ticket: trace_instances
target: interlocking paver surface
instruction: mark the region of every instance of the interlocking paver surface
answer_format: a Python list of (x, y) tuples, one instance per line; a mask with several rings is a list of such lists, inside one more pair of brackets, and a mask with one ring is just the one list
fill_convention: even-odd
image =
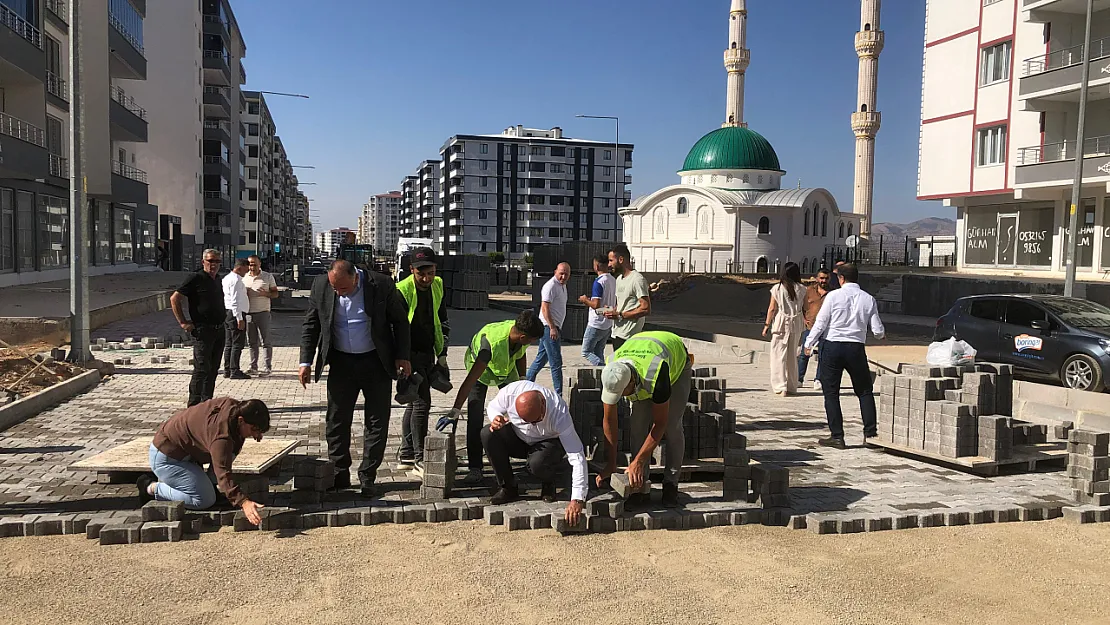
[[(752, 460), (789, 467), (792, 514), (829, 513), (894, 516), (932, 512), (1068, 505), (1070, 488), (1062, 470), (984, 478), (858, 446), (840, 450), (816, 447), (816, 439), (826, 434), (822, 397), (818, 391), (803, 390), (801, 395), (782, 399), (770, 393), (766, 365), (737, 364), (712, 346), (694, 346), (698, 364), (718, 367), (718, 376), (728, 381), (727, 405), (737, 412), (737, 427), (748, 439)], [(131, 351), (132, 363), (94, 389), (0, 434), (0, 516), (135, 509), (134, 484), (96, 484), (96, 474), (68, 469), (70, 464), (135, 438), (152, 434), (159, 424), (186, 404), (191, 349)], [(296, 377), (301, 317), (291, 314), (276, 314), (274, 374), (245, 381), (217, 380), (217, 395), (264, 399), (273, 414), (271, 436), (307, 441), (296, 453), (325, 455), (324, 430), (326, 383), (312, 384), (303, 390)], [(383, 500), (417, 501), (420, 481), (392, 467), (400, 439), (402, 406), (393, 404), (386, 461), (378, 475)], [(180, 334), (170, 312), (165, 311), (103, 327), (92, 335), (113, 340)], [(510, 317), (504, 313), (451, 311), (454, 332), (449, 357), (456, 385), (462, 378), (463, 346), (483, 323)], [(689, 508), (709, 511), (738, 505), (721, 500), (720, 481), (684, 483)], [(848, 393), (842, 397), (850, 443), (863, 443), (857, 400)], [(373, 504), (352, 492), (324, 496), (325, 508), (365, 507)], [(575, 367), (586, 366), (577, 345), (565, 345), (564, 354), (567, 379)], [(279, 504), (283, 492), (291, 490), (292, 466), (286, 466), (271, 487)], [(459, 498), (487, 497), (493, 484), (487, 465), (487, 484), (480, 488), (456, 490)], [(357, 407), (352, 444), (355, 466), (360, 461), (362, 426)], [(454, 397), (433, 392), (433, 425), (438, 414), (448, 408)], [(538, 515), (561, 509), (537, 501), (513, 505)], [(459, 426), (460, 466), (465, 466), (465, 424)], [(169, 364), (151, 364), (152, 355), (171, 356)], [(540, 374), (539, 383), (551, 384), (547, 369)]]

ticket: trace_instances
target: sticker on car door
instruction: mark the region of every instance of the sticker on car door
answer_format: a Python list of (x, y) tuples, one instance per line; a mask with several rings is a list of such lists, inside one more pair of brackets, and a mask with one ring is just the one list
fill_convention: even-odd
[(1014, 337), (1014, 343), (1015, 355), (1020, 357), (1041, 360), (1045, 359), (1040, 354), (1043, 348), (1044, 338), (1027, 334), (1022, 334)]

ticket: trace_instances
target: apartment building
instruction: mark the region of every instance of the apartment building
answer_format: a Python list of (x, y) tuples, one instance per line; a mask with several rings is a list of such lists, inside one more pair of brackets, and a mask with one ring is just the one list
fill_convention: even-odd
[(376, 254), (391, 254), (396, 251), (400, 228), (400, 221), (404, 195), (399, 191), (393, 191), (388, 193), (371, 196), (367, 203), (363, 205), (362, 213), (359, 218), (358, 239), (360, 243), (372, 245)]
[(517, 125), (495, 135), (455, 135), (442, 145), (442, 232), (436, 237), (447, 254), (474, 254), (500, 251), (513, 260), (521, 258), (537, 245), (577, 240), (619, 241), (622, 233), (618, 209), (628, 205), (631, 199), (626, 187), (631, 184), (632, 144), (615, 144), (564, 137), (561, 128), (533, 129)]
[[(0, 237), (0, 286), (65, 279), (69, 262), (69, 195), (68, 128), (70, 116), (68, 4), (63, 0), (0, 0)], [(82, 3), (82, 85), (85, 110), (85, 146), (89, 220), (90, 275), (136, 270), (156, 263), (158, 208), (151, 203), (143, 159), (136, 154), (148, 139), (148, 119), (143, 104), (130, 94), (146, 80), (148, 71), (144, 35), (146, 2), (142, 0), (87, 0)]]
[(238, 254), (246, 255), (255, 254), (263, 257), (273, 252), (273, 174), (271, 164), (274, 160), (274, 147), (275, 125), (263, 94), (253, 91), (245, 91), (244, 95), (247, 105), (241, 118), (246, 130), (245, 214), (241, 215)]
[(428, 160), (421, 163), (414, 175), (407, 176), (402, 183), (401, 214), (398, 236), (407, 237), (430, 238), (438, 243), (442, 239), (444, 210), (441, 199), (442, 180), (441, 175), (441, 160)]
[[(1064, 275), (1069, 237), (1069, 210), (1074, 175), (1086, 3), (1079, 0), (927, 0), (918, 186), (918, 199), (938, 199), (957, 209), (958, 265), (961, 271), (1055, 277)], [(1089, 102), (1087, 107), (1076, 263), (1080, 279), (1106, 280), (1110, 260), (1110, 216), (1107, 205), (1110, 183), (1110, 82), (1110, 3), (1096, 0), (1092, 34)]]
[(355, 244), (357, 232), (344, 227), (340, 227), (315, 234), (315, 244), (318, 249), (318, 253), (329, 258), (336, 258), (341, 245), (346, 244)]

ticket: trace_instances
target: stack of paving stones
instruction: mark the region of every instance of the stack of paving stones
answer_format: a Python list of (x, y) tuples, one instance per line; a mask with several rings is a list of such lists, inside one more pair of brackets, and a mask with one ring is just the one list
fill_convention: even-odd
[(266, 475), (243, 474), (233, 474), (233, 478), (241, 493), (245, 497), (250, 500), (263, 505), (269, 505), (271, 501), (269, 489), (269, 479)]
[(421, 500), (438, 501), (448, 500), (452, 497), (457, 467), (457, 458), (454, 432), (441, 432), (432, 428), (424, 440), (424, 472), (420, 495)]
[(445, 289), (444, 296), (448, 306), (455, 309), (474, 310), (482, 310), (487, 309), (490, 280), (490, 263), (488, 255), (443, 255), (440, 259), (436, 274), (443, 280)]
[(954, 458), (981, 456), (993, 460), (1003, 460), (1011, 457), (1014, 445), (1042, 443), (1047, 440), (1047, 427), (1012, 421), (1013, 375), (1012, 366), (993, 363), (977, 363), (952, 367), (940, 367), (902, 364), (900, 374), (881, 376), (878, 422), (879, 440), (908, 449), (920, 449), (931, 454)]
[(764, 463), (753, 463), (749, 466), (751, 490), (748, 501), (759, 503), (762, 509), (763, 517), (763, 523), (767, 525), (785, 525), (790, 518), (789, 473), (787, 468), (779, 465)]
[[(606, 450), (603, 427), (604, 409), (601, 399), (601, 368), (588, 367), (578, 369), (576, 375), (571, 376), (568, 405), (575, 428), (591, 459), (595, 462), (604, 462)], [(620, 438), (618, 445), (618, 454), (628, 454), (631, 447), (631, 438), (628, 423), (630, 412), (629, 403), (621, 401), (618, 405), (618, 431)]]
[(334, 463), (328, 460), (312, 457), (294, 458), (293, 465), (294, 476), (293, 483), (293, 491), (290, 497), (290, 502), (295, 505), (306, 505), (319, 504), (322, 498), (322, 494), (334, 485)]
[(1084, 429), (1075, 429), (1070, 432), (1068, 440), (1068, 461), (1067, 474), (1071, 481), (1074, 497), (1078, 503), (1102, 507), (1110, 505), (1110, 433), (1093, 431)]
[(747, 441), (744, 435), (737, 433), (731, 433), (726, 436), (723, 457), (725, 467), (722, 485), (723, 499), (730, 501), (746, 501), (749, 496), (749, 482), (751, 478), (750, 456), (747, 450)]

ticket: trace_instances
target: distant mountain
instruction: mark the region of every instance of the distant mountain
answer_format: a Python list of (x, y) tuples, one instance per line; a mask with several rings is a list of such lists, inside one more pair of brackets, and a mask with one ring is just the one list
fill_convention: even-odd
[(948, 218), (930, 217), (907, 224), (877, 223), (872, 225), (871, 232), (873, 237), (879, 235), (899, 237), (909, 236), (913, 237), (951, 235), (956, 234), (956, 222)]

